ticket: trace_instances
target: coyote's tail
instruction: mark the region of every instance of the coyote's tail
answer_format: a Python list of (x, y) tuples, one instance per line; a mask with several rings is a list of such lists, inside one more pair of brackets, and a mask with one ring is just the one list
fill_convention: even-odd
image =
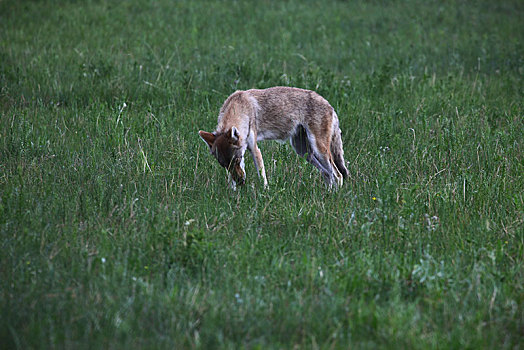
[(334, 163), (344, 179), (348, 177), (349, 173), (345, 165), (345, 162), (343, 156), (343, 146), (341, 136), (341, 131), (339, 127), (339, 122), (336, 113), (332, 113), (335, 120), (333, 124), (332, 138), (331, 145), (331, 151), (333, 158)]

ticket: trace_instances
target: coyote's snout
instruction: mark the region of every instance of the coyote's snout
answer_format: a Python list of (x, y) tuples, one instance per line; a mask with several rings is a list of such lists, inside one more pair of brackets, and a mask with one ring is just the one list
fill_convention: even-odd
[(308, 161), (320, 170), (329, 186), (336, 185), (341, 186), (348, 173), (343, 156), (343, 149), (338, 118), (333, 108), (323, 97), (312, 91), (288, 87), (274, 87), (262, 90), (254, 89), (243, 91), (237, 91), (227, 98), (220, 111), (216, 131), (212, 133), (199, 130), (199, 135), (208, 145), (211, 152), (221, 165), (229, 171), (233, 186), (245, 184), (244, 154), (247, 148), (252, 155), (258, 172), (267, 187), (267, 180), (262, 155), (256, 142), (267, 139), (280, 140), (289, 140), (299, 156), (305, 156)]

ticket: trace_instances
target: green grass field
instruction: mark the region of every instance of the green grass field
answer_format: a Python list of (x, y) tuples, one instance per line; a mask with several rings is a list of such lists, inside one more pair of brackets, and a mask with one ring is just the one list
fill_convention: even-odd
[[(522, 1), (139, 1), (0, 1), (0, 348), (278, 348), (519, 349), (524, 342), (524, 6)], [(246, 159), (247, 185), (234, 192), (228, 187), (226, 174), (197, 135), (199, 129), (214, 131), (219, 108), (227, 96), (237, 89), (262, 88), (279, 85), (294, 86), (316, 90), (333, 104), (339, 116), (350, 177), (338, 192), (327, 190), (318, 171), (294, 153), (290, 145), (267, 141), (260, 143), (270, 187), (265, 191), (250, 157)]]

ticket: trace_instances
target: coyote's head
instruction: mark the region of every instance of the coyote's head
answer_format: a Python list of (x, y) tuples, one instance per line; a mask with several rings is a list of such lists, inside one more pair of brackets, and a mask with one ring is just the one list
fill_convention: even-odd
[(227, 169), (235, 183), (239, 185), (243, 185), (245, 181), (245, 173), (243, 163), (243, 153), (239, 141), (239, 132), (234, 126), (226, 132), (220, 133), (211, 133), (203, 131), (199, 131), (200, 137), (206, 142), (210, 149), (211, 153), (217, 160), (221, 166)]

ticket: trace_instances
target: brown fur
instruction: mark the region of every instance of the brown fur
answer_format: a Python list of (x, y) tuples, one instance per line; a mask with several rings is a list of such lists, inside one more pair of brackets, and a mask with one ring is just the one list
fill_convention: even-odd
[(348, 173), (343, 156), (343, 149), (337, 114), (328, 102), (314, 91), (288, 87), (275, 87), (261, 90), (255, 89), (244, 91), (237, 91), (228, 97), (220, 110), (216, 132), (211, 133), (199, 131), (200, 135), (210, 148), (211, 152), (223, 167), (227, 168), (234, 183), (243, 184), (245, 179), (244, 162), (244, 154), (247, 148), (252, 155), (259, 173), (267, 187), (267, 181), (262, 156), (256, 142), (266, 139), (283, 140), (290, 139), (292, 146), (299, 155), (306, 156), (307, 160), (320, 170), (329, 185), (342, 185), (343, 179), (347, 177)]

